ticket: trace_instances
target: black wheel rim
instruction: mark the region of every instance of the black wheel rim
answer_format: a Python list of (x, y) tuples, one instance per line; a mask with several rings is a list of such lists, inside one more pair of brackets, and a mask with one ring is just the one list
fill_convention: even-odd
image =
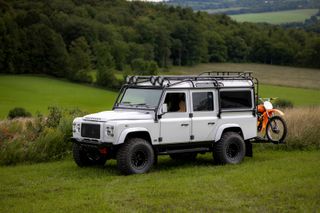
[(238, 155), (240, 151), (240, 147), (235, 143), (232, 143), (228, 145), (226, 151), (228, 157), (233, 159), (234, 158), (238, 156), (236, 155)]
[(141, 169), (145, 167), (147, 163), (148, 159), (147, 153), (145, 151), (141, 150), (138, 150), (134, 152), (131, 158), (132, 165), (137, 169)]

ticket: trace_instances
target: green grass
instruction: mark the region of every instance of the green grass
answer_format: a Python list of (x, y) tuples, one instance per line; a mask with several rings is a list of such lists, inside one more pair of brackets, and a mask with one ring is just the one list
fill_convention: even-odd
[(211, 154), (200, 155), (196, 162), (185, 164), (172, 162), (168, 157), (161, 157), (158, 165), (147, 174), (127, 176), (120, 176), (116, 168), (115, 160), (108, 162), (104, 168), (78, 168), (72, 160), (30, 165), (22, 165), (11, 167), (0, 167), (0, 212), (135, 212), (219, 212), (223, 211), (240, 212), (315, 212), (319, 210), (320, 202), (320, 184), (319, 180), (320, 172), (320, 156), (318, 151), (290, 152), (266, 150), (255, 152), (254, 158), (247, 158), (240, 165), (213, 166)]
[(254, 23), (260, 22), (264, 22), (274, 24), (280, 24), (294, 22), (302, 22), (306, 19), (317, 13), (318, 9), (300, 9), (298, 10), (279, 11), (275, 12), (255, 13), (244, 14), (238, 15), (231, 15), (231, 18), (237, 21), (242, 22), (256, 22)]
[(308, 89), (299, 88), (287, 87), (268, 85), (261, 85), (260, 87), (259, 96), (264, 97), (277, 97), (281, 99), (285, 99), (289, 100), (293, 102), (294, 106), (305, 106), (320, 105), (320, 90)]
[(95, 112), (110, 109), (115, 99), (117, 93), (84, 85), (77, 84), (52, 78), (32, 76), (8, 75), (0, 75), (0, 119), (6, 117), (9, 110), (15, 107), (23, 107), (34, 114), (37, 111), (46, 113), (48, 105), (53, 105), (68, 108), (78, 108), (88, 112)]
[[(34, 114), (36, 112), (47, 113), (47, 106), (54, 105), (66, 108), (78, 108), (89, 113), (110, 109), (112, 106), (116, 97), (117, 93), (110, 91), (60, 80), (46, 77), (11, 75), (0, 75), (0, 119), (6, 117), (9, 110), (15, 107), (22, 107)], [(275, 97), (284, 98), (292, 101), (296, 106), (315, 105), (320, 105), (320, 89), (310, 89), (287, 87), (281, 86), (261, 85), (260, 90), (262, 97)], [(197, 66), (193, 68), (185, 68), (183, 71), (175, 68), (168, 74), (192, 74), (196, 73), (200, 70)], [(283, 71), (292, 74), (288, 76), (287, 82), (292, 83), (289, 79), (293, 76), (301, 76), (303, 71), (299, 71), (300, 75), (295, 75), (299, 72), (292, 71)], [(313, 77), (310, 81), (318, 81), (317, 76), (317, 71), (310, 71)], [(279, 74), (279, 82), (285, 82), (285, 80), (281, 81), (283, 77)], [(307, 74), (304, 80), (308, 81), (310, 77)], [(266, 82), (263, 77), (259, 78), (264, 82)], [(261, 74), (265, 72), (257, 72)], [(226, 64), (227, 68), (230, 65)]]
[(320, 89), (320, 69), (313, 69), (307, 68), (293, 67), (274, 65), (259, 64), (249, 63), (207, 63), (189, 67), (172, 67), (169, 72), (162, 72), (162, 74), (198, 74), (202, 72), (209, 71), (235, 71), (239, 72), (246, 71), (252, 71), (254, 76), (258, 78), (260, 83), (264, 84), (294, 87), (316, 89)]

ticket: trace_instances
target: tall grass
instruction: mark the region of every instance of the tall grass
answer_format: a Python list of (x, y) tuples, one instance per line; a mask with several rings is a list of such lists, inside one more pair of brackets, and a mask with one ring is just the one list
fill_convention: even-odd
[(287, 143), (285, 146), (289, 149), (320, 149), (320, 107), (307, 107), (303, 108), (297, 108), (285, 109), (285, 119), (287, 123), (288, 129), (288, 134)]
[(10, 120), (5, 120), (0, 122), (0, 165), (10, 165), (23, 162), (40, 162), (60, 159), (69, 154), (71, 149), (71, 144), (69, 140), (72, 135), (72, 121), (74, 117), (83, 113), (77, 110), (62, 110), (56, 107), (49, 107), (49, 113), (48, 118), (38, 114), (37, 117), (31, 118), (22, 118)]

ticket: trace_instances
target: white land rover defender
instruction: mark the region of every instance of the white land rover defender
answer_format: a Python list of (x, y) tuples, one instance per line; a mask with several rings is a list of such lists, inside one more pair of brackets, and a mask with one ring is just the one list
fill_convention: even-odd
[(256, 98), (258, 81), (249, 72), (208, 72), (195, 76), (131, 76), (127, 78), (127, 82), (122, 88), (111, 111), (105, 111), (81, 117), (75, 118), (73, 122), (73, 156), (77, 166), (104, 165), (107, 159), (116, 159), (119, 170), (124, 174), (146, 173), (157, 160), (157, 155), (168, 155), (175, 160), (192, 160), (200, 153), (212, 152), (215, 162), (222, 164), (228, 163), (233, 164), (240, 163), (245, 155), (252, 156), (252, 147), (250, 140), (257, 136)]

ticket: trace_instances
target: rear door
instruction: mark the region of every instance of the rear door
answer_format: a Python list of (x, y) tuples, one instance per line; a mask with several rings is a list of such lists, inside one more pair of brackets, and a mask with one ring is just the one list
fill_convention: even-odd
[(193, 140), (191, 141), (210, 141), (214, 140), (214, 131), (217, 125), (217, 119), (218, 121), (217, 112), (217, 107), (215, 102), (216, 92), (215, 90), (202, 90), (191, 90), (191, 106), (193, 115), (192, 118), (192, 127), (191, 132)]

